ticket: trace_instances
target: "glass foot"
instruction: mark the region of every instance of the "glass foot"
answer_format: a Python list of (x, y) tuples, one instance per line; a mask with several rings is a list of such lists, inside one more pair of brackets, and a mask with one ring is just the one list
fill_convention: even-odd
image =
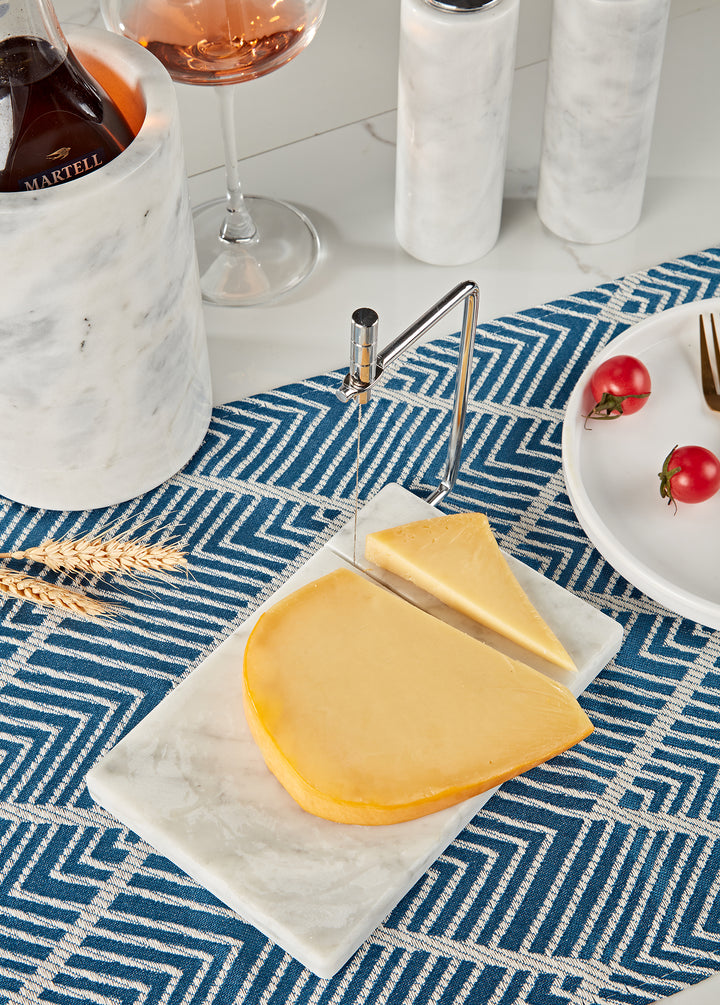
[(193, 213), (193, 219), (202, 293), (204, 301), (222, 305), (250, 306), (271, 302), (297, 286), (312, 272), (319, 256), (319, 240), (315, 228), (303, 213), (286, 203), (261, 197), (246, 196), (245, 202), (257, 229), (255, 237), (246, 241), (228, 242), (219, 237), (226, 210), (225, 198), (203, 203)]

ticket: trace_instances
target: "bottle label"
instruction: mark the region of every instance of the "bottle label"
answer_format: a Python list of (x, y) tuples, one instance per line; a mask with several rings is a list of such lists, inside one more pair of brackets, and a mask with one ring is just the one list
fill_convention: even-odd
[(22, 191), (38, 191), (73, 179), (94, 170), (103, 165), (104, 161), (104, 153), (102, 149), (89, 152), (82, 157), (64, 164), (62, 166), (20, 179), (18, 183), (18, 189)]

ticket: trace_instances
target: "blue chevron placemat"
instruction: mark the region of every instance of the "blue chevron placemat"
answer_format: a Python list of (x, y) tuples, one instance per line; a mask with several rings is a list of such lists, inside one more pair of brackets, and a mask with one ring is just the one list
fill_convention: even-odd
[[(217, 409), (203, 447), (183, 471), (152, 493), (110, 510), (79, 513), (42, 512), (6, 502), (0, 506), (1, 551), (24, 549), (46, 538), (100, 531), (111, 524), (142, 534), (169, 528), (191, 555), (191, 576), (157, 584), (151, 593), (105, 580), (85, 584), (96, 596), (124, 603), (123, 618), (108, 627), (6, 599), (0, 609), (0, 1005), (111, 1003), (119, 1005), (286, 1005), (452, 1005), (645, 1005), (720, 971), (720, 639), (716, 633), (666, 612), (615, 573), (583, 535), (566, 495), (561, 472), (561, 427), (568, 394), (597, 350), (635, 321), (680, 303), (719, 295), (720, 249), (711, 249), (562, 300), (480, 326), (461, 472), (445, 511), (485, 510), (503, 547), (623, 624), (626, 643), (581, 699), (596, 728), (582, 745), (503, 786), (337, 976), (326, 981), (311, 974), (93, 803), (83, 782), (88, 769), (128, 731), (349, 518), (355, 483), (355, 411), (336, 400), (339, 374), (329, 374)], [(387, 374), (365, 419), (360, 498), (393, 481), (425, 494), (437, 481), (444, 459), (457, 355), (457, 336), (424, 345)]]

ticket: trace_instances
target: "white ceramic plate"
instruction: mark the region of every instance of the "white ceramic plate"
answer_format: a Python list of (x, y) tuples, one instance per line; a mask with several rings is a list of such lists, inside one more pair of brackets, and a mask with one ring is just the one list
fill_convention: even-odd
[[(670, 610), (713, 628), (720, 628), (720, 494), (702, 504), (670, 506), (660, 496), (658, 474), (667, 455), (675, 445), (701, 444), (720, 456), (720, 413), (711, 412), (702, 399), (699, 354), (699, 315), (720, 312), (720, 300), (714, 299), (674, 307), (635, 325), (613, 341), (591, 362), (572, 394), (567, 407), (562, 436), (563, 469), (569, 497), (582, 527), (602, 555), (631, 583)], [(630, 354), (642, 360), (652, 375), (652, 394), (640, 412), (611, 421), (590, 421), (586, 429), (584, 417), (592, 406), (589, 385), (590, 376), (601, 361), (617, 354)]]

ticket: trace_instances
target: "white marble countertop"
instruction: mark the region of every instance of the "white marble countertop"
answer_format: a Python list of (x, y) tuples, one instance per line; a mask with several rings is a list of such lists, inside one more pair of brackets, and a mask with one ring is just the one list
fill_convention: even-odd
[[(310, 48), (280, 72), (242, 86), (236, 101), (245, 192), (274, 195), (300, 205), (316, 223), (323, 243), (323, 255), (314, 275), (282, 301), (259, 308), (206, 308), (215, 402), (226, 402), (347, 364), (350, 313), (358, 306), (372, 306), (380, 315), (380, 341), (383, 345), (460, 280), (475, 279), (481, 290), (480, 320), (490, 319), (560, 297), (654, 264), (712, 246), (720, 241), (720, 132), (716, 123), (720, 70), (714, 42), (720, 37), (720, 0), (672, 0), (643, 214), (638, 228), (626, 237), (602, 246), (568, 244), (545, 230), (536, 215), (535, 198), (552, 0), (522, 0), (502, 226), (498, 243), (486, 257), (466, 267), (439, 268), (415, 261), (396, 245), (393, 221), (394, 148), (399, 0), (329, 0), (326, 18)], [(214, 98), (206, 89), (177, 85), (192, 200), (200, 203), (223, 190), (221, 143)], [(99, 23), (96, 0), (55, 0), (62, 23)], [(720, 998), (720, 976), (667, 1000), (671, 1005), (714, 1005)], [(445, 330), (458, 330), (460, 320), (450, 315)]]

